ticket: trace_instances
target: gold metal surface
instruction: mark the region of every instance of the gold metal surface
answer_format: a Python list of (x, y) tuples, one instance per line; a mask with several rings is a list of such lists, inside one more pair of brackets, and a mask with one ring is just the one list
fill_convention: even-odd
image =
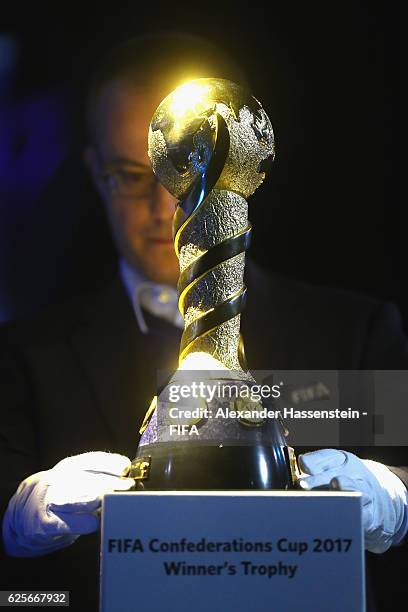
[(297, 482), (300, 477), (300, 472), (293, 447), (288, 446), (289, 463), (293, 484), (295, 486)]
[(139, 431), (140, 434), (143, 434), (146, 429), (147, 428), (152, 415), (156, 409), (157, 405), (157, 396), (153, 396), (151, 403), (146, 413)]
[(151, 459), (150, 455), (145, 457), (141, 457), (134, 461), (132, 465), (131, 470), (128, 476), (136, 480), (140, 480), (147, 479), (149, 475), (149, 472), (151, 463)]
[[(274, 137), (271, 123), (260, 103), (245, 89), (231, 81), (220, 79), (197, 79), (178, 88), (167, 96), (158, 107), (151, 122), (148, 140), (149, 154), (154, 172), (169, 192), (179, 199), (188, 191), (197, 175), (205, 169), (205, 154), (200, 164), (200, 151), (204, 152), (211, 151), (213, 144), (210, 140), (213, 131), (204, 129), (205, 125), (213, 120), (215, 112), (220, 113), (226, 121), (231, 139), (230, 149), (224, 169), (215, 188), (234, 191), (247, 199), (263, 181), (265, 173), (259, 171), (259, 164), (265, 159), (274, 155)], [(172, 163), (170, 152), (179, 146), (182, 141), (188, 141), (191, 135), (191, 150), (186, 156), (185, 171), (181, 172)], [(180, 104), (184, 93), (186, 103)], [(174, 112), (177, 105), (179, 113)]]
[[(188, 268), (195, 271), (195, 265), (200, 258), (209, 265), (179, 289), (179, 307), (186, 323), (180, 349), (180, 367), (190, 354), (207, 353), (222, 363), (227, 370), (247, 371), (240, 331), (240, 313), (244, 305), (245, 295), (244, 277), (245, 251), (249, 243), (238, 241), (249, 230), (247, 198), (256, 190), (265, 178), (263, 163), (274, 159), (274, 137), (271, 123), (260, 103), (241, 86), (223, 79), (197, 79), (181, 86), (168, 95), (155, 111), (149, 130), (148, 151), (154, 173), (167, 190), (180, 200), (174, 219), (175, 250), (179, 258), (181, 274), (189, 274)], [(222, 258), (215, 255), (216, 251), (222, 254)]]

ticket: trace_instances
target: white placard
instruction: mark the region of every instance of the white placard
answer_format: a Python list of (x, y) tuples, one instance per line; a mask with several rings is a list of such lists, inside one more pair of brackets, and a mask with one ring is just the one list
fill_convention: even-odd
[(361, 612), (365, 609), (363, 537), (361, 519), (361, 497), (359, 493), (317, 491), (313, 492), (240, 491), (184, 492), (136, 492), (107, 494), (103, 501), (101, 556), (101, 612), (161, 612), (166, 611), (189, 612), (329, 612)]

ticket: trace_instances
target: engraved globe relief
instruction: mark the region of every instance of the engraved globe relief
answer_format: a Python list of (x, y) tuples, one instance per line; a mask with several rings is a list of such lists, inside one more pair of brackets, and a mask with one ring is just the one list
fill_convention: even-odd
[(181, 86), (166, 97), (158, 107), (151, 121), (148, 140), (148, 151), (153, 170), (165, 188), (177, 198), (182, 199), (200, 173), (205, 172), (212, 154), (216, 135), (215, 114), (219, 113), (225, 120), (230, 134), (230, 147), (224, 168), (214, 188), (234, 191), (247, 199), (263, 181), (269, 163), (273, 161), (275, 152), (273, 129), (270, 120), (259, 102), (242, 87), (230, 81), (221, 79), (199, 79)]

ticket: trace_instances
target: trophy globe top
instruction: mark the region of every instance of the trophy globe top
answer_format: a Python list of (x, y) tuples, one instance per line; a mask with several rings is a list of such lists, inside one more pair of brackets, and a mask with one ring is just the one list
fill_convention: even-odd
[(148, 140), (148, 151), (154, 173), (166, 189), (176, 198), (181, 199), (191, 188), (197, 178), (206, 172), (213, 153), (216, 141), (219, 116), (225, 121), (229, 134), (229, 149), (223, 169), (214, 188), (235, 192), (247, 199), (264, 180), (266, 171), (274, 158), (275, 150), (273, 129), (270, 120), (259, 102), (246, 89), (228, 80), (207, 78), (190, 81), (177, 88), (164, 99), (156, 110), (150, 124)]

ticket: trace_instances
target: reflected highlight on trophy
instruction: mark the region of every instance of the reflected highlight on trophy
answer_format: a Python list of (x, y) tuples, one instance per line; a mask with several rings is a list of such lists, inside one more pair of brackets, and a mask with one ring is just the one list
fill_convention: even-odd
[[(179, 292), (179, 308), (186, 324), (180, 344), (179, 366), (157, 398), (152, 401), (141, 429), (142, 437), (131, 471), (138, 489), (285, 489), (293, 486), (295, 478), (295, 463), (292, 450), (286, 444), (284, 427), (279, 419), (256, 418), (256, 409), (263, 408), (263, 402), (242, 400), (240, 392), (253, 386), (255, 382), (247, 367), (240, 327), (240, 315), (245, 305), (246, 291), (244, 284), (245, 252), (250, 243), (251, 225), (248, 221), (248, 198), (264, 180), (266, 171), (274, 158), (274, 136), (270, 121), (260, 103), (239, 85), (222, 79), (199, 79), (182, 85), (165, 98), (154, 113), (149, 130), (149, 155), (154, 173), (166, 189), (179, 200), (173, 220), (174, 245), (180, 263)], [(171, 399), (171, 392), (183, 385), (192, 388), (217, 388), (218, 396), (184, 396), (182, 408)], [(251, 406), (255, 417), (231, 418), (228, 411), (238, 411), (244, 405)], [(235, 397), (225, 393), (235, 388)]]

